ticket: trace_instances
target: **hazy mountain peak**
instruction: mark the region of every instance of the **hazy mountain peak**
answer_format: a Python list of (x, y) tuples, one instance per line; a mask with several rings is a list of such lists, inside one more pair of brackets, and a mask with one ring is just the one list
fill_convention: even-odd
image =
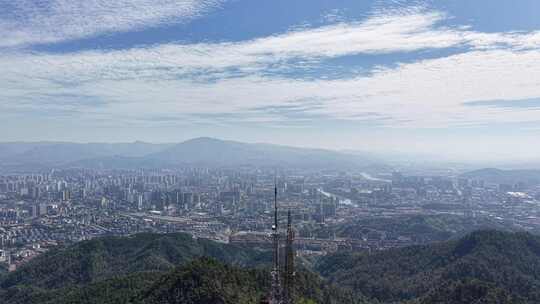
[(218, 139), (219, 138), (207, 137), (197, 137), (182, 142), (179, 144), (228, 144), (233, 143), (238, 144), (242, 144), (244, 143), (234, 141)]

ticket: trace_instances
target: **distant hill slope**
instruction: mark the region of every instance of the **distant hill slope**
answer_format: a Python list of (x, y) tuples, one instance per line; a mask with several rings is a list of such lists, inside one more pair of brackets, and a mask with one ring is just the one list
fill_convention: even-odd
[(462, 174), (461, 177), (472, 179), (482, 180), (489, 183), (504, 184), (510, 184), (512, 185), (521, 182), (531, 185), (536, 185), (540, 184), (540, 170), (504, 170), (493, 168), (486, 168), (482, 169), (473, 171)]
[(526, 233), (509, 233), (493, 231), (478, 231), (459, 240), (425, 246), (416, 246), (385, 251), (373, 254), (338, 254), (325, 257), (318, 262), (316, 269), (325, 277), (337, 285), (350, 288), (383, 303), (503, 303), (540, 303), (540, 238)]
[(141, 142), (125, 143), (89, 143), (85, 144), (65, 142), (13, 142), (11, 143), (0, 143), (0, 160), (3, 167), (16, 170), (19, 169), (24, 170), (39, 169), (51, 167), (71, 166), (72, 163), (85, 160), (119, 156), (127, 158), (139, 158), (149, 154), (157, 152), (172, 146), (172, 144), (154, 144)]
[(213, 166), (220, 167), (227, 166), (290, 167), (322, 169), (339, 169), (364, 168), (368, 171), (386, 170), (388, 168), (376, 160), (356, 155), (321, 149), (308, 149), (266, 144), (252, 144), (208, 138), (198, 138), (175, 144), (153, 144), (140, 142), (112, 144), (91, 143), (87, 144), (54, 142), (48, 143), (0, 143), (0, 169), (17, 171), (19, 170), (45, 169), (54, 167), (113, 168), (133, 169), (138, 168), (159, 168), (175, 166)]

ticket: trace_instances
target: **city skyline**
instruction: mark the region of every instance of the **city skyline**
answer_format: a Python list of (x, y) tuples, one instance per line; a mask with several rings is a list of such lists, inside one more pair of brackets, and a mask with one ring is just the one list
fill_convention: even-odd
[(484, 1), (296, 1), (253, 2), (249, 1), (117, 1), (113, 3), (98, 1), (75, 2), (55, 0), (42, 2), (24, 1), (0, 1), (0, 32), (4, 38), (0, 43), (0, 82), (3, 86), (0, 96), (1, 141), (128, 142), (138, 140), (149, 142), (177, 142), (201, 136), (207, 136), (240, 141), (375, 152), (393, 151), (428, 154), (460, 160), (534, 160), (540, 151), (540, 145), (535, 140), (540, 134), (540, 66), (540, 22), (534, 13), (540, 9), (538, 1), (522, 1), (515, 3)]

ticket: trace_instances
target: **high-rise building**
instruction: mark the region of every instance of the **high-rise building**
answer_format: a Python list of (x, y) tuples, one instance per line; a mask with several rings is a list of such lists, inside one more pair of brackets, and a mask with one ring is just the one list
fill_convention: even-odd
[(67, 201), (71, 200), (71, 195), (70, 190), (66, 189), (64, 191), (63, 189), (62, 195), (63, 201)]
[(48, 206), (45, 204), (39, 204), (39, 213), (40, 217), (42, 215), (47, 215), (48, 211), (47, 213)]

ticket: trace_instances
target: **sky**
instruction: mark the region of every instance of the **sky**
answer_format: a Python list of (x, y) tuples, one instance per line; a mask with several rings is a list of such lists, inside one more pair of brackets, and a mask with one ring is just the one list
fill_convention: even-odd
[(540, 153), (540, 0), (371, 1), (367, 0), (115, 0), (0, 0), (0, 141), (28, 141), (123, 142), (139, 140), (151, 142), (177, 142), (198, 136), (207, 136), (244, 141), (375, 152), (401, 152), (438, 155), (445, 158), (475, 160), (538, 160)]

